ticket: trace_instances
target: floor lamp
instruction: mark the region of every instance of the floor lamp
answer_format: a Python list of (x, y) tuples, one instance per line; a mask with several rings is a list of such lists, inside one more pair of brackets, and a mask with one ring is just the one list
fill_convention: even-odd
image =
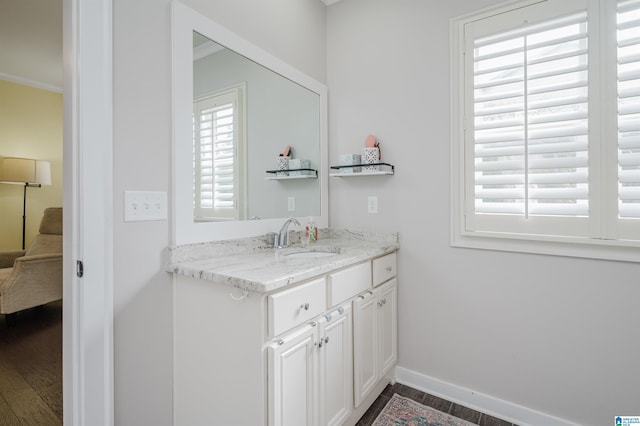
[(4, 183), (24, 185), (23, 196), (22, 251), (25, 247), (26, 219), (26, 192), (28, 187), (40, 187), (43, 185), (51, 185), (51, 179), (50, 162), (25, 158), (6, 157), (1, 160), (0, 167), (0, 182)]

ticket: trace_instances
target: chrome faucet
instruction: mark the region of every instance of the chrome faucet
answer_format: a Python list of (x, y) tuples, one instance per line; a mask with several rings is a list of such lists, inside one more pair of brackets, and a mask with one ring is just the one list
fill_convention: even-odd
[(275, 248), (285, 248), (289, 246), (289, 232), (288, 227), (292, 222), (298, 226), (301, 226), (298, 220), (292, 217), (286, 221), (276, 236), (275, 241)]

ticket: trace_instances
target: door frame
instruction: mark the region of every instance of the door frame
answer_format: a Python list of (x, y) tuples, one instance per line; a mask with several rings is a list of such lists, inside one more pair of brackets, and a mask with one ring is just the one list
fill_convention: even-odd
[[(109, 426), (114, 425), (113, 308), (113, 151), (112, 14), (112, 0), (63, 0), (64, 112), (64, 134), (63, 151), (64, 173), (63, 300), (63, 396), (64, 424), (68, 426), (96, 425)], [(78, 277), (76, 264), (80, 261), (83, 265), (83, 275)]]

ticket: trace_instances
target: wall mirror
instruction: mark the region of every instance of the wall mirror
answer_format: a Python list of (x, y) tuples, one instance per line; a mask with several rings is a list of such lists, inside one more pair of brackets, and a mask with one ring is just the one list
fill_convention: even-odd
[[(173, 192), (174, 244), (181, 244), (255, 235), (276, 230), (286, 217), (305, 218), (311, 216), (321, 226), (327, 226), (327, 196), (326, 87), (199, 13), (180, 3), (172, 2), (173, 74)], [(290, 145), (292, 158), (309, 160), (309, 167), (318, 170), (317, 178), (267, 179), (276, 175), (266, 172), (277, 168), (277, 157)]]

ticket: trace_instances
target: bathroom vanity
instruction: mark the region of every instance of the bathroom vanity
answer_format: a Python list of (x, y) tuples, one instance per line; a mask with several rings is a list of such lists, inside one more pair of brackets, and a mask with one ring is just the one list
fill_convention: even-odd
[(174, 425), (354, 425), (392, 379), (397, 356), (397, 310), (396, 251), (399, 247), (397, 234), (378, 234), (339, 230), (321, 230), (319, 242), (303, 246), (295, 232), (291, 247), (280, 249), (273, 249), (274, 234), (253, 238), (187, 245), (171, 248), (169, 269), (174, 275)]

